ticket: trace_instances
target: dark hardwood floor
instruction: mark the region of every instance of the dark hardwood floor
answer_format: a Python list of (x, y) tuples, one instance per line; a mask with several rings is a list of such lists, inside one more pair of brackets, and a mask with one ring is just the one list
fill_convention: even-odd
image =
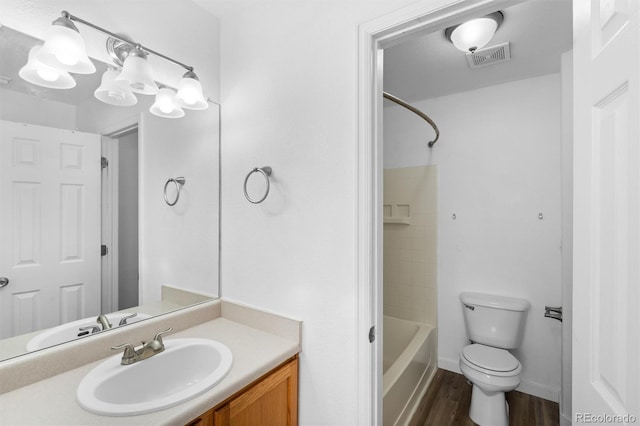
[[(444, 370), (438, 369), (429, 388), (418, 409), (410, 425), (415, 426), (474, 426), (475, 424), (468, 416), (472, 388), (463, 375)], [(516, 391), (507, 393), (507, 400), (509, 404), (509, 420), (510, 426), (559, 426), (559, 407), (556, 403)]]

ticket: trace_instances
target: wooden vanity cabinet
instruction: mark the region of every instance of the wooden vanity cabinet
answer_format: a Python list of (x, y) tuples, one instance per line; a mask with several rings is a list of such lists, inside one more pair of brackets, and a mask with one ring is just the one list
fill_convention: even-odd
[(297, 426), (298, 378), (298, 358), (295, 356), (212, 409), (190, 422), (187, 426)]

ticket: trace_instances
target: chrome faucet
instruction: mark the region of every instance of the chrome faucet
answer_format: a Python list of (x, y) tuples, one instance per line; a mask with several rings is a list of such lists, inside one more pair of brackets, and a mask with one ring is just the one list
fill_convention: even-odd
[(104, 330), (111, 329), (112, 328), (112, 324), (111, 324), (106, 316), (107, 315), (101, 314), (97, 317), (97, 323), (98, 323), (102, 326), (102, 330)]
[(154, 339), (145, 343), (143, 340), (141, 348), (136, 349), (130, 344), (127, 343), (111, 347), (112, 350), (117, 350), (124, 349), (123, 356), (121, 362), (122, 365), (129, 365), (148, 358), (164, 351), (165, 347), (162, 339), (162, 335), (171, 332), (173, 328), (169, 328), (160, 332), (155, 335)]

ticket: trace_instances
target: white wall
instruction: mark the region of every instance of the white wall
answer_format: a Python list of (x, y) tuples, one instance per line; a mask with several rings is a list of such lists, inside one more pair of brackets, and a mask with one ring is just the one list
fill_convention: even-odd
[(139, 95), (137, 104), (127, 107), (117, 107), (103, 103), (93, 99), (89, 99), (79, 104), (77, 109), (76, 118), (78, 129), (83, 131), (104, 134), (109, 134), (118, 131), (130, 126), (131, 124), (139, 121), (141, 113), (149, 110), (154, 100), (154, 96), (149, 96)]
[(44, 126), (70, 130), (76, 130), (76, 108), (70, 105), (58, 102), (45, 100), (10, 90), (0, 88), (0, 119), (3, 120), (21, 123), (27, 123)]
[[(222, 103), (222, 296), (303, 320), (303, 337), (300, 364), (300, 425), (354, 425), (358, 411), (356, 373), (356, 207), (357, 93), (357, 25), (412, 2), (411, 1), (372, 1), (298, 2), (293, 1), (229, 2), (222, 6), (212, 3), (211, 8), (220, 19), (222, 31), (221, 69)], [(273, 166), (271, 193), (264, 203), (254, 206), (244, 199), (242, 184), (246, 175), (254, 166)]]
[(438, 287), (439, 367), (457, 371), (459, 351), (467, 342), (458, 294), (463, 291), (476, 291), (525, 298), (531, 302), (522, 348), (513, 352), (523, 365), (521, 391), (557, 401), (560, 388), (560, 323), (543, 317), (544, 305), (561, 306), (561, 175), (562, 169), (561, 82), (559, 73), (418, 102), (413, 104), (434, 119), (441, 131), (441, 138), (431, 151), (426, 144), (434, 135), (425, 123), (411, 113), (396, 106), (386, 107), (384, 113), (384, 151), (385, 167), (414, 166), (424, 164), (438, 164)]
[[(139, 130), (140, 180), (140, 248), (142, 255), (140, 261), (140, 304), (161, 300), (161, 284), (211, 296), (218, 296), (218, 287), (219, 183), (219, 107), (212, 104), (207, 110), (190, 112), (182, 118), (175, 120), (157, 117), (147, 112), (142, 114)], [(181, 188), (178, 202), (173, 206), (168, 206), (163, 197), (164, 186), (169, 178), (184, 177), (186, 182)], [(175, 185), (171, 182), (167, 187), (167, 198), (171, 203), (177, 196)]]

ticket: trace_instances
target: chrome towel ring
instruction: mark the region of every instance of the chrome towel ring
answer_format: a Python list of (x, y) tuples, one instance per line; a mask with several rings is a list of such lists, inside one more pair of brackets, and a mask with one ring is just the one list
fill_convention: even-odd
[[(244, 194), (247, 200), (253, 204), (257, 204), (263, 202), (269, 194), (270, 186), (270, 181), (269, 177), (272, 173), (272, 168), (268, 166), (260, 168), (257, 167), (251, 170), (247, 175), (244, 181)], [(248, 195), (247, 188), (247, 183), (249, 178), (252, 174), (257, 172), (261, 173), (264, 177), (266, 181), (266, 189), (265, 193), (262, 198), (258, 200), (254, 200)]]
[[(186, 181), (184, 177), (177, 177), (168, 179), (164, 186), (163, 195), (164, 201), (170, 206), (174, 206), (178, 201), (180, 197), (180, 192), (182, 185), (184, 185)], [(174, 201), (170, 202), (167, 195), (167, 188), (170, 183), (174, 183), (176, 190), (176, 197)]]

